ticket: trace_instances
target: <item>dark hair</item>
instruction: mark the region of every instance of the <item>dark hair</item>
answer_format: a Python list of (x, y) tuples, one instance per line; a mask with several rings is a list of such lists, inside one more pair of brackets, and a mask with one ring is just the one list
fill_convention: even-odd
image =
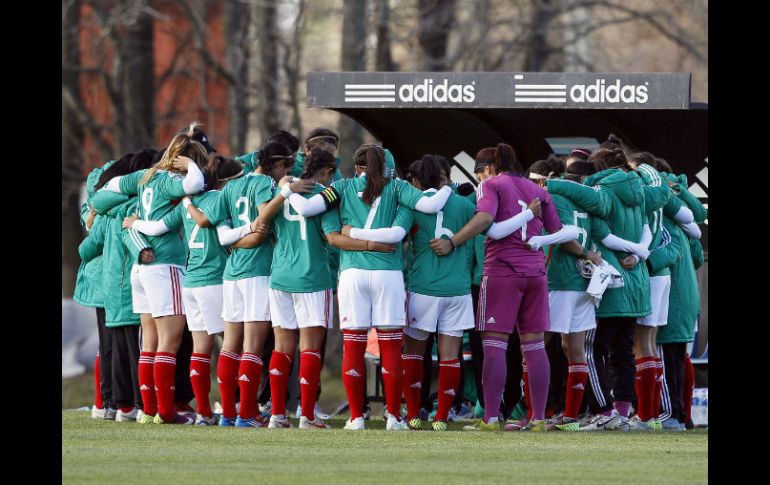
[(564, 175), (565, 178), (571, 180), (579, 182), (581, 181), (582, 177), (589, 176), (597, 172), (595, 165), (588, 161), (575, 161), (568, 166)]
[(237, 176), (243, 173), (243, 165), (238, 161), (217, 155), (213, 157), (207, 166), (204, 171), (204, 176), (206, 184), (206, 190), (217, 189), (221, 183)]
[(611, 149), (605, 148), (601, 148), (592, 154), (589, 160), (593, 163), (597, 170), (597, 171), (601, 171), (613, 168), (620, 168), (627, 171), (631, 170), (629, 165), (628, 165), (625, 153), (622, 148), (618, 147)]
[(439, 155), (433, 155), (439, 165), (440, 168), (443, 172), (448, 182), (451, 178), (451, 170), (452, 166), (450, 161), (446, 157)]
[(585, 148), (576, 148), (571, 151), (568, 158), (575, 158), (582, 161), (587, 161), (591, 154), (591, 151)]
[(644, 152), (640, 151), (641, 152), (635, 152), (629, 155), (628, 158), (638, 164), (638, 165), (645, 164), (655, 167), (655, 156), (648, 152)]
[(292, 151), (289, 147), (281, 143), (273, 142), (268, 142), (259, 152), (259, 165), (263, 170), (270, 171), (272, 170), (275, 162), (278, 161), (290, 160), (293, 164)]
[(384, 151), (381, 147), (371, 144), (364, 144), (355, 153), (353, 157), (354, 164), (360, 167), (366, 167), (366, 173), (367, 183), (362, 195), (362, 198), (366, 204), (372, 205), (374, 200), (380, 195), (388, 181), (384, 175)]
[(491, 147), (487, 147), (482, 149), (477, 152), (475, 159), (474, 173), (479, 173), (483, 171), (486, 166), (493, 164), (495, 152), (495, 148)]
[(530, 166), (527, 172), (527, 178), (532, 173), (544, 176), (548, 178), (557, 178), (565, 171), (565, 163), (562, 159), (552, 153), (546, 160), (541, 160), (537, 161)]
[(517, 159), (515, 151), (510, 145), (503, 143), (499, 143), (496, 147), (494, 153), (493, 163), (498, 173), (503, 172), (512, 172), (521, 175), (523, 171), (520, 164)]
[(108, 168), (102, 172), (98, 181), (95, 186), (96, 191), (103, 186), (111, 179), (117, 176), (126, 175), (133, 172), (130, 171), (130, 162), (134, 155), (132, 152), (124, 155), (117, 160)]
[(656, 164), (652, 165), (657, 171), (662, 172), (673, 173), (673, 170), (671, 166), (665, 159), (660, 158), (656, 158), (654, 159), (655, 163)]
[(601, 143), (598, 148), (601, 149), (607, 149), (624, 148), (624, 144), (620, 138), (614, 134), (610, 133), (608, 136), (607, 140)]
[(166, 149), (166, 146), (162, 148), (158, 149), (154, 157), (153, 158), (153, 164), (160, 162), (160, 161), (165, 153)]
[(304, 170), (300, 177), (302, 179), (306, 179), (310, 178), (320, 170), (329, 167), (336, 168), (336, 159), (332, 154), (319, 148), (314, 148), (305, 160), (304, 166)]
[(339, 135), (330, 129), (321, 127), (317, 127), (310, 132), (305, 139), (304, 142), (306, 145), (315, 139), (326, 141), (335, 145), (335, 146), (339, 146)]
[(300, 144), (299, 140), (296, 136), (289, 132), (284, 130), (280, 130), (268, 136), (267, 143), (273, 143), (271, 142), (281, 143), (285, 145), (291, 149), (292, 153), (296, 152), (299, 148)]
[(411, 163), (409, 169), (414, 179), (420, 182), (424, 189), (432, 188), (436, 189), (439, 188), (442, 173), (444, 170), (438, 156), (426, 154), (422, 158)]

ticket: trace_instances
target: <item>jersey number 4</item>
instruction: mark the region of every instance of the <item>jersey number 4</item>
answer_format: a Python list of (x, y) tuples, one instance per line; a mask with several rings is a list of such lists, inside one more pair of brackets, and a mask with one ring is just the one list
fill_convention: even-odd
[(291, 221), (295, 221), (299, 222), (300, 228), (300, 239), (304, 241), (307, 239), (306, 221), (305, 217), (298, 214), (291, 214), (290, 205), (289, 201), (285, 200), (283, 204), (283, 215), (286, 220)]

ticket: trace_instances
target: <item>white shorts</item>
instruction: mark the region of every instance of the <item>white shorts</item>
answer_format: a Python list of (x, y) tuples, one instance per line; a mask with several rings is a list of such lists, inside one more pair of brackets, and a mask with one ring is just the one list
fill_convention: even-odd
[(154, 318), (177, 315), (185, 315), (182, 294), (182, 290), (184, 278), (184, 270), (180, 266), (165, 264), (156, 264), (154, 265), (134, 265), (131, 275), (132, 293), (132, 308), (134, 313), (143, 314), (151, 314)]
[(206, 331), (210, 336), (224, 331), (224, 325), (222, 317), (223, 297), (223, 285), (212, 285), (192, 288), (183, 288), (183, 299), (188, 327), (191, 332), (198, 331)]
[(666, 326), (667, 322), (669, 303), (669, 298), (671, 286), (671, 276), (669, 275), (650, 277), (651, 299), (652, 314), (637, 319), (637, 324), (645, 326), (657, 327)]
[(548, 292), (549, 303), (550, 323), (549, 331), (564, 334), (576, 333), (592, 329), (596, 327), (595, 307), (591, 298), (586, 292), (578, 291), (557, 290)]
[(341, 329), (365, 329), (374, 326), (405, 326), (405, 303), (406, 297), (402, 272), (395, 270), (365, 270), (352, 268), (342, 271), (339, 276), (338, 293)]
[(233, 281), (223, 280), (223, 302), (222, 317), (225, 322), (236, 323), (270, 321), (271, 317), (269, 305), (269, 276), (259, 276)]
[(333, 297), (331, 288), (315, 292), (301, 293), (292, 293), (269, 288), (269, 301), (273, 327), (279, 327), (283, 329), (294, 330), (299, 328), (318, 327), (332, 328), (333, 316)]
[[(409, 291), (407, 299), (407, 328), (420, 330), (427, 333), (433, 333), (437, 331), (442, 334), (458, 337), (462, 337), (464, 330), (475, 328), (472, 298), (470, 294), (450, 297), (439, 297), (420, 294)], [(419, 334), (410, 335), (421, 340)]]

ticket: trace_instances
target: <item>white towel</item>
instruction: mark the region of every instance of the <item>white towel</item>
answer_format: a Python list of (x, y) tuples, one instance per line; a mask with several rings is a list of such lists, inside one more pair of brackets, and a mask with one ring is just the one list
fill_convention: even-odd
[(597, 266), (589, 262), (590, 265), (593, 269), (590, 282), (586, 292), (593, 300), (595, 306), (598, 307), (606, 289), (611, 288), (618, 288), (623, 286), (624, 282), (622, 276), (617, 270), (604, 260), (602, 260), (601, 264)]

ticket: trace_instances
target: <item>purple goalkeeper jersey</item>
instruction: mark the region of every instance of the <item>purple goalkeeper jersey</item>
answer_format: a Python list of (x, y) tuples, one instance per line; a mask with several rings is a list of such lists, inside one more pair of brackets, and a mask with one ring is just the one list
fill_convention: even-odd
[(504, 221), (526, 210), (530, 202), (536, 198), (541, 199), (542, 216), (533, 218), (526, 226), (499, 240), (486, 238), (483, 274), (490, 276), (530, 276), (546, 274), (545, 259), (543, 250), (533, 251), (524, 244), (532, 236), (540, 235), (544, 227), (550, 233), (560, 230), (562, 225), (553, 202), (547, 191), (523, 177), (506, 172), (486, 180), (477, 189), (477, 204), (476, 211), (490, 213), (494, 218), (494, 222)]

